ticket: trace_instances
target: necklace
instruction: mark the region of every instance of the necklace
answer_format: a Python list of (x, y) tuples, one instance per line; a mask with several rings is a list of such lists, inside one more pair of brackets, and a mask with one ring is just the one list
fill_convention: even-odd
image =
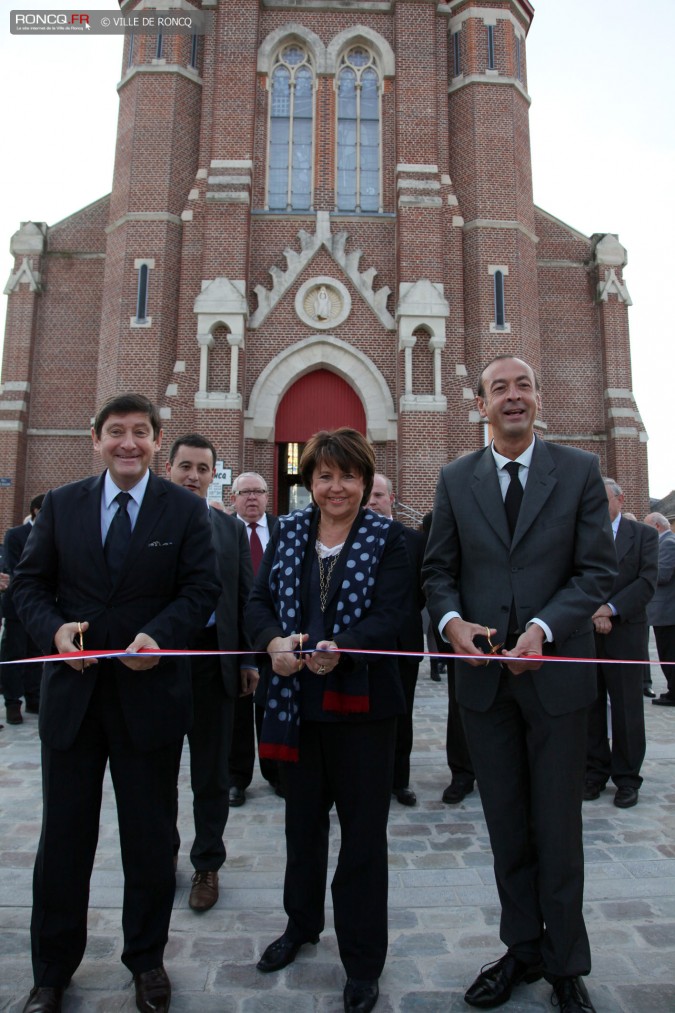
[(320, 604), (321, 612), (324, 613), (326, 609), (328, 596), (332, 574), (340, 554), (341, 550), (331, 555), (329, 560), (324, 567), (324, 561), (321, 552), (321, 547), (325, 548), (320, 541), (320, 531), (317, 531), (317, 538), (315, 544), (315, 549), (317, 556), (319, 570), (320, 598)]

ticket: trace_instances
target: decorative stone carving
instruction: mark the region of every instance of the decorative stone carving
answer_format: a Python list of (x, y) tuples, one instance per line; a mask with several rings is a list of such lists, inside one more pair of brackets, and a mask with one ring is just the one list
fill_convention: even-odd
[(304, 323), (316, 330), (335, 329), (346, 320), (351, 310), (351, 299), (348, 289), (336, 279), (325, 276), (319, 276), (308, 280), (299, 288), (295, 301), (296, 313)]
[[(329, 213), (323, 210), (316, 213), (316, 233), (312, 235), (303, 229), (298, 232), (301, 252), (288, 247), (283, 251), (287, 266), (285, 271), (274, 265), (269, 270), (273, 282), (271, 290), (259, 284), (254, 288), (258, 301), (258, 307), (249, 320), (249, 328), (257, 329), (321, 248), (325, 247), (331, 256), (344, 272), (381, 322), (389, 330), (396, 330), (395, 320), (387, 309), (387, 301), (391, 291), (387, 285), (375, 291), (373, 285), (377, 272), (374, 267), (360, 273), (359, 268), (362, 252), (359, 248), (346, 254), (345, 249), (349, 237), (347, 232), (332, 234)], [(308, 321), (315, 328), (321, 324), (313, 315)], [(327, 279), (335, 287), (339, 284), (335, 280)], [(296, 302), (296, 312), (300, 313)]]

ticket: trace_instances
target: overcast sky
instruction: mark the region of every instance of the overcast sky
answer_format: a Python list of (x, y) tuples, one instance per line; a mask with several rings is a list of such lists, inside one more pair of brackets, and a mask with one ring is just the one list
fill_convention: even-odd
[[(675, 487), (670, 384), (675, 365), (672, 260), (675, 201), (675, 95), (672, 48), (675, 31), (675, 0), (651, 0), (647, 5), (630, 0), (539, 0), (527, 43), (528, 85), (532, 100), (530, 117), (535, 203), (583, 233), (616, 232), (630, 257), (624, 275), (633, 303), (630, 313), (634, 391), (649, 435), (650, 495), (662, 497)], [(3, 287), (12, 267), (8, 241), (23, 220), (54, 223), (107, 193), (111, 189), (118, 103), (116, 88), (121, 68), (122, 37), (45, 38), (10, 36), (6, 16), (0, 36), (3, 155), (0, 165), (0, 276)], [(11, 9), (63, 9), (62, 0), (12, 0)], [(115, 9), (115, 0), (94, 0), (80, 9)], [(5, 296), (0, 303), (0, 334), (4, 332)]]

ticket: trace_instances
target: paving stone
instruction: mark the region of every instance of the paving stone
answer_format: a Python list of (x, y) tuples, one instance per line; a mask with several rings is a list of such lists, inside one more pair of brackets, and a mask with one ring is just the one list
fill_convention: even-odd
[[(504, 949), (499, 937), (500, 913), (489, 842), (477, 789), (458, 806), (444, 805), (439, 798), (449, 779), (445, 758), (446, 685), (432, 683), (424, 664), (417, 689), (411, 783), (419, 798), (413, 811), (393, 802), (390, 813), (390, 948), (376, 1013), (467, 1013), (463, 995), (482, 965), (500, 957)], [(231, 813), (226, 833), (228, 860), (220, 875), (221, 896), (215, 908), (199, 916), (187, 907), (192, 869), (188, 858), (192, 839), (188, 747), (181, 760), (179, 828), (182, 839), (175, 904), (166, 959), (173, 986), (171, 1013), (341, 1013), (345, 973), (340, 963), (328, 890), (325, 928), (319, 946), (305, 946), (294, 963), (278, 974), (262, 975), (254, 966), (265, 947), (283, 932), (284, 804), (256, 774), (245, 805)], [(597, 802), (584, 804), (586, 915), (593, 956), (593, 972), (587, 983), (598, 1013), (671, 1013), (675, 1008), (675, 810), (675, 717), (667, 709), (645, 707), (648, 743), (639, 805), (627, 812), (614, 808), (612, 785)], [(39, 747), (36, 721), (0, 730), (0, 1012), (19, 1013), (31, 984), (29, 932), (32, 866), (41, 823)], [(64, 1013), (126, 1013), (136, 1008), (129, 974), (120, 962), (122, 879), (113, 791), (105, 782), (98, 853), (92, 882), (88, 949), (64, 1001)], [(550, 986), (540, 982), (517, 988), (508, 1005), (509, 1013), (550, 1013)], [(339, 827), (332, 813), (329, 879), (333, 875), (339, 848)], [(658, 668), (652, 669), (657, 693), (666, 687)]]

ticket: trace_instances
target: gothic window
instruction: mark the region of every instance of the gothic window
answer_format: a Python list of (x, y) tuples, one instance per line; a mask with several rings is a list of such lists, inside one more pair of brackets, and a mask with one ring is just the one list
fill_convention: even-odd
[(351, 47), (342, 57), (337, 74), (337, 208), (342, 211), (379, 212), (381, 200), (380, 160), (381, 142), (381, 77), (374, 55), (363, 45)]
[(312, 204), (313, 130), (314, 98), (314, 73), (308, 53), (297, 42), (284, 47), (276, 58), (271, 75), (267, 204), (270, 210), (309, 210)]

